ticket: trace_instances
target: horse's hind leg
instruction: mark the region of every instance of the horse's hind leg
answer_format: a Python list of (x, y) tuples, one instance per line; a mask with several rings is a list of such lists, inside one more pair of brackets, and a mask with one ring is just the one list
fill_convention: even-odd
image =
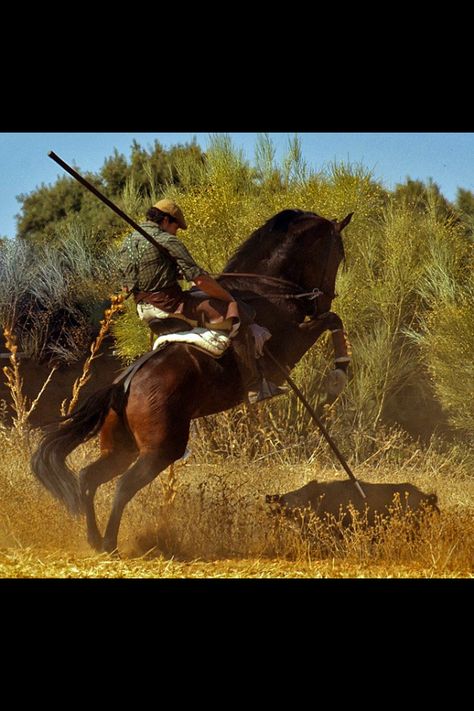
[(115, 412), (111, 410), (104, 423), (100, 435), (101, 456), (94, 462), (81, 470), (79, 474), (81, 492), (87, 526), (87, 538), (90, 545), (97, 551), (101, 551), (103, 541), (97, 525), (94, 506), (94, 498), (98, 487), (102, 484), (123, 473), (137, 456), (137, 450), (128, 432)]
[(136, 452), (125, 451), (120, 449), (116, 449), (101, 454), (100, 458), (80, 471), (80, 485), (87, 526), (87, 539), (90, 545), (97, 551), (102, 551), (102, 537), (99, 531), (95, 514), (94, 499), (98, 487), (103, 484), (124, 472), (136, 456)]
[(181, 422), (168, 429), (169, 434), (167, 438), (162, 437), (159, 441), (140, 443), (140, 453), (137, 460), (123, 475), (118, 482), (111, 513), (103, 541), (103, 551), (110, 552), (117, 550), (117, 539), (122, 515), (126, 505), (140, 489), (151, 482), (165, 469), (184, 454), (189, 435), (189, 422), (185, 423)]

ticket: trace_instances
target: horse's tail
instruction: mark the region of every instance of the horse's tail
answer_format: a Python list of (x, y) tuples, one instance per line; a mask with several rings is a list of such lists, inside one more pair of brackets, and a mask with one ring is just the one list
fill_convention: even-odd
[(76, 515), (82, 512), (82, 503), (78, 479), (66, 463), (66, 458), (80, 443), (88, 441), (99, 431), (112, 405), (120, 412), (122, 408), (120, 401), (119, 392), (123, 392), (122, 386), (113, 384), (98, 391), (87, 399), (83, 404), (67, 416), (49, 426), (38, 447), (31, 459), (31, 467), (34, 474), (50, 493), (56, 498), (63, 502), (71, 513)]

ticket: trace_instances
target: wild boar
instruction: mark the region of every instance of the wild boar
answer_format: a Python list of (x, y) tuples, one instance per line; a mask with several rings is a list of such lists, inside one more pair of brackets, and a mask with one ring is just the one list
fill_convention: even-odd
[(266, 503), (274, 505), (274, 510), (280, 510), (289, 517), (304, 517), (304, 512), (309, 513), (313, 512), (318, 518), (325, 520), (331, 515), (339, 520), (341, 509), (343, 514), (340, 522), (345, 526), (350, 525), (352, 517), (347, 508), (350, 504), (360, 514), (367, 514), (367, 525), (373, 526), (377, 516), (390, 516), (391, 508), (396, 510), (398, 501), (402, 512), (413, 511), (421, 511), (425, 507), (431, 507), (439, 513), (436, 494), (427, 494), (408, 482), (399, 484), (389, 484), (362, 482), (360, 484), (367, 498), (364, 500), (352, 481), (341, 481), (322, 482), (312, 481), (299, 489), (282, 494), (266, 495)]

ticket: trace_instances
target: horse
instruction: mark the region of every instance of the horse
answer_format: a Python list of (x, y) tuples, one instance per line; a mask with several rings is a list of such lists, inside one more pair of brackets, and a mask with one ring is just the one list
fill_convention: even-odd
[[(52, 495), (61, 501), (73, 515), (85, 514), (88, 542), (97, 551), (116, 553), (120, 523), (125, 507), (136, 494), (185, 453), (191, 420), (229, 409), (244, 401), (245, 393), (231, 347), (217, 360), (188, 345), (176, 342), (155, 353), (134, 373), (126, 392), (121, 381), (98, 390), (68, 415), (48, 427), (31, 459), (32, 472)], [(339, 316), (331, 311), (338, 268), (345, 255), (341, 232), (352, 219), (352, 212), (341, 221), (327, 219), (309, 211), (286, 209), (275, 215), (250, 235), (230, 259), (218, 280), (232, 295), (255, 308), (255, 322), (267, 328), (272, 335), (265, 347), (272, 357), (259, 359), (265, 377), (277, 384), (285, 382), (281, 364), (288, 373), (325, 331), (332, 331), (336, 355), (336, 367), (346, 370), (348, 359), (344, 340), (342, 344), (343, 325)], [(118, 476), (118, 480), (110, 514), (103, 537), (98, 528), (94, 506), (94, 497), (99, 486)], [(77, 446), (98, 434), (100, 438), (100, 457), (82, 469), (77, 477), (65, 462), (67, 457)]]

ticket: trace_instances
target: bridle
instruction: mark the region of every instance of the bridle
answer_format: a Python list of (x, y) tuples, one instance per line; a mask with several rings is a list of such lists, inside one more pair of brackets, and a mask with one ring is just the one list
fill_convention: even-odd
[[(311, 291), (305, 291), (301, 285), (291, 281), (277, 277), (254, 273), (225, 272), (215, 276), (216, 278), (225, 277), (241, 277), (258, 279), (261, 281), (266, 281), (285, 286), (292, 290), (293, 293), (280, 293), (260, 295), (246, 295), (247, 300), (262, 298), (274, 298), (291, 300), (306, 299), (310, 302), (316, 302), (315, 306), (313, 318), (324, 318), (328, 312), (322, 313), (318, 313), (318, 305), (317, 300), (323, 296), (332, 301), (337, 295), (335, 292), (329, 293), (316, 286)], [(324, 263), (324, 269), (319, 283), (323, 284), (325, 279), (328, 267), (330, 252), (332, 246), (330, 243), (326, 252)], [(295, 291), (300, 293), (294, 293)]]
[[(337, 297), (337, 293), (334, 292), (330, 294), (321, 290), (318, 286), (309, 291), (305, 291), (302, 286), (285, 279), (254, 273), (243, 273), (233, 272), (231, 273), (221, 273), (217, 277), (243, 277), (269, 281), (280, 284), (300, 293), (283, 293), (246, 295), (244, 300), (249, 300), (267, 298), (285, 299), (289, 300), (306, 299), (311, 302), (317, 300), (323, 295), (332, 300)], [(312, 317), (317, 318), (325, 317), (326, 313), (320, 314), (317, 313), (317, 303), (316, 305), (316, 314)]]
[[(238, 277), (255, 278), (286, 286), (299, 293), (281, 293), (261, 295), (248, 295), (245, 299), (270, 298), (289, 299), (293, 300), (300, 299), (304, 299), (315, 302), (314, 313), (312, 317), (317, 319), (324, 318), (328, 312), (323, 313), (319, 313), (318, 304), (319, 297), (325, 297), (332, 301), (337, 296), (336, 292), (329, 293), (323, 290), (319, 287), (314, 287), (311, 291), (307, 291), (300, 285), (282, 278), (253, 273), (244, 273), (232, 272), (230, 273), (221, 273), (217, 277)], [(326, 248), (326, 253), (324, 256), (324, 268), (321, 276), (320, 283), (324, 284), (329, 264), (329, 259), (334, 242), (331, 239)]]

